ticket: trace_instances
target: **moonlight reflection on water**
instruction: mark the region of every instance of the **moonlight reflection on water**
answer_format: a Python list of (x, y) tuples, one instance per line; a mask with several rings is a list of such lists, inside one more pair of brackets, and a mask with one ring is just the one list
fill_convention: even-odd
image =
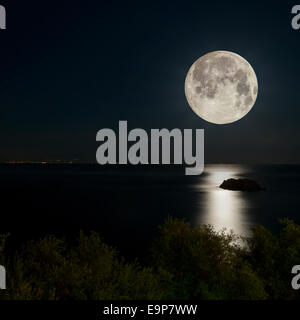
[(243, 192), (237, 191), (232, 191), (220, 189), (219, 186), (223, 180), (231, 178), (237, 178), (243, 176), (243, 169), (238, 166), (211, 166), (206, 170), (206, 174), (204, 178), (205, 182), (204, 185), (206, 190), (200, 190), (203, 188), (203, 184), (199, 185), (199, 190), (204, 191), (204, 199), (202, 198), (199, 204), (199, 210), (201, 206), (201, 213), (197, 218), (197, 223), (204, 224), (210, 224), (218, 231), (225, 228), (228, 232), (232, 230), (237, 234), (245, 236), (251, 235), (251, 231), (250, 229), (252, 224), (247, 210), (250, 205), (247, 198)]

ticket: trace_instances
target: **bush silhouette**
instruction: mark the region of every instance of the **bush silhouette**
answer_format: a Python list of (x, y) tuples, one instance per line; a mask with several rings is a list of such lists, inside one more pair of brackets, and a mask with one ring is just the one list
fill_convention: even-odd
[(223, 231), (217, 232), (210, 225), (203, 225), (193, 228), (185, 221), (169, 218), (158, 230), (149, 254), (148, 265), (140, 265), (137, 261), (129, 263), (120, 255), (116, 249), (104, 243), (97, 232), (86, 234), (81, 231), (76, 242), (69, 241), (53, 236), (47, 236), (37, 241), (28, 242), (15, 252), (10, 252), (4, 248), (8, 235), (0, 235), (0, 263), (5, 265), (7, 273), (7, 290), (1, 290), (0, 299), (32, 300), (37, 299), (49, 300), (84, 299), (104, 300), (109, 299), (257, 299), (299, 299), (299, 292), (291, 287), (292, 274), (291, 269), (300, 262), (300, 226), (287, 219), (281, 221), (283, 228), (278, 237), (260, 225), (254, 228), (252, 238), (241, 238), (234, 234)]

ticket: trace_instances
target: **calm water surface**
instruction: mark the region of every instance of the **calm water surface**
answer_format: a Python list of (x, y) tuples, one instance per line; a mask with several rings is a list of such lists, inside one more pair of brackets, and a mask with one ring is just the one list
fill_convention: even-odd
[[(300, 166), (292, 165), (253, 166), (245, 165), (207, 165), (204, 174), (197, 176), (184, 176), (184, 168), (150, 166), (132, 167), (103, 167), (96, 165), (0, 165), (0, 199), (2, 207), (0, 231), (8, 231), (14, 236), (22, 240), (42, 235), (46, 233), (54, 233), (66, 236), (77, 233), (79, 229), (99, 231), (107, 242), (118, 247), (123, 252), (134, 255), (139, 253), (149, 246), (158, 226), (169, 216), (183, 218), (195, 225), (203, 223), (211, 224), (218, 230), (224, 228), (231, 229), (240, 235), (250, 235), (252, 225), (262, 224), (276, 233), (279, 227), (278, 218), (289, 217), (299, 223), (299, 192)], [(267, 188), (267, 191), (249, 193), (245, 192), (223, 190), (218, 187), (225, 178), (251, 177)]]

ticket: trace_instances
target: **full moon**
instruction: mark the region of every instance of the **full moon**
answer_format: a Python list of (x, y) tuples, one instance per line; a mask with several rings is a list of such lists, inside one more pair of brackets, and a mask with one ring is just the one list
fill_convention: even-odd
[(216, 124), (227, 124), (238, 120), (245, 116), (251, 109), (256, 101), (258, 90), (258, 86), (256, 74), (250, 64), (242, 57), (232, 52), (224, 51), (216, 51), (207, 54), (196, 60), (190, 68), (186, 77), (185, 84), (185, 95), (190, 106), (197, 115), (207, 121)]

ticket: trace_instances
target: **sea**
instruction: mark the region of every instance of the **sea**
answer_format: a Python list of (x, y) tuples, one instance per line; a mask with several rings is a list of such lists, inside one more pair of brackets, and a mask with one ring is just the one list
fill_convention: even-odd
[[(0, 164), (0, 233), (10, 232), (11, 244), (19, 245), (30, 239), (36, 239), (51, 233), (66, 238), (75, 238), (79, 231), (97, 231), (106, 243), (116, 248), (121, 254), (130, 258), (146, 256), (160, 225), (169, 217), (184, 219), (193, 226), (201, 224), (210, 224), (218, 231), (225, 228), (227, 233), (231, 230), (240, 235), (251, 236), (252, 228), (257, 225), (262, 225), (277, 234), (280, 230), (279, 218), (289, 218), (300, 224), (299, 204), (300, 180), (300, 165), (260, 165), (214, 164), (206, 165), (203, 174), (196, 176), (186, 176), (183, 166), (164, 166), (147, 165), (139, 166), (101, 166), (97, 164)], [(253, 192), (231, 191), (220, 189), (219, 185), (227, 178), (251, 178), (267, 189), (265, 191)]]

